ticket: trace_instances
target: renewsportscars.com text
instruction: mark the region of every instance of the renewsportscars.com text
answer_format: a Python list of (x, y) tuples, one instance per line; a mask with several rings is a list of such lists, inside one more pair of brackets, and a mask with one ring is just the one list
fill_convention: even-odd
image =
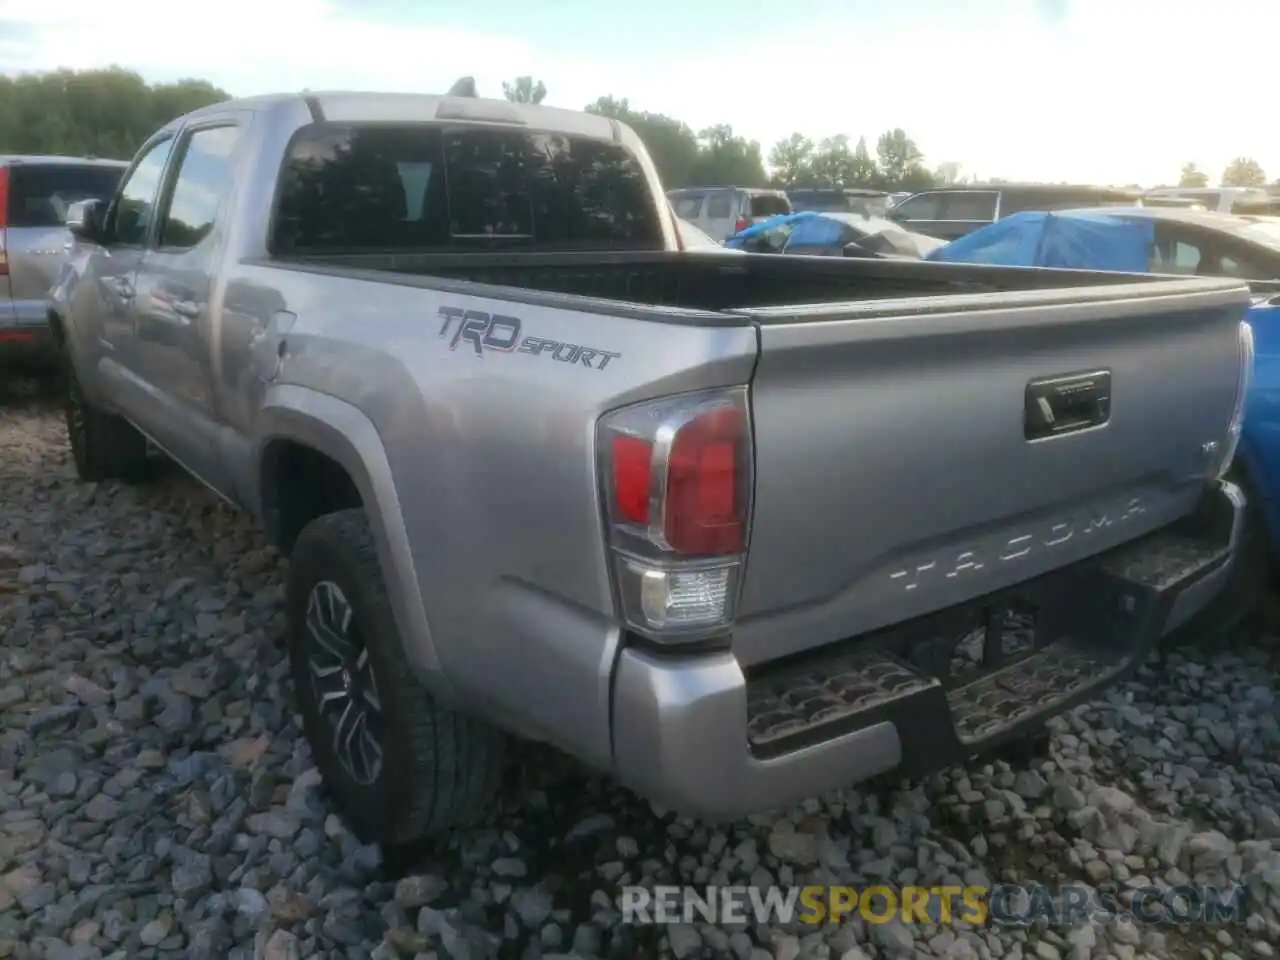
[(625, 924), (713, 923), (718, 924), (769, 923), (837, 924), (856, 916), (873, 925), (897, 920), (903, 923), (1019, 926), (1042, 920), (1052, 925), (1105, 924), (1124, 916), (1143, 924), (1235, 923), (1243, 918), (1247, 904), (1246, 887), (1183, 886), (1164, 888), (1149, 886), (1126, 890), (1123, 903), (1117, 888), (1067, 884), (1054, 889), (1041, 886), (909, 886), (899, 889), (880, 885), (859, 888), (844, 886), (769, 887), (729, 886), (685, 887), (623, 887), (618, 902)]

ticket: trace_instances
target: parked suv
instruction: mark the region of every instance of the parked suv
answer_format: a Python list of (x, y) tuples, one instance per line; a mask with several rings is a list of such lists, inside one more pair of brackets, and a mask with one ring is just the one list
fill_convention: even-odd
[(729, 186), (710, 186), (670, 190), (667, 195), (678, 217), (690, 222), (717, 240), (724, 240), (741, 230), (770, 217), (794, 212), (786, 193), (779, 190), (746, 188)]
[(46, 296), (57, 279), (71, 244), (71, 236), (64, 225), (69, 206), (87, 198), (111, 197), (127, 164), (119, 161), (29, 156), (0, 156), (0, 365), (37, 365), (55, 360), (47, 323)]
[(954, 188), (925, 191), (911, 195), (892, 208), (887, 215), (913, 231), (949, 241), (1011, 214), (1031, 210), (1041, 211), (1112, 205), (1134, 205), (1142, 195), (1138, 192), (1103, 187), (1025, 184)]

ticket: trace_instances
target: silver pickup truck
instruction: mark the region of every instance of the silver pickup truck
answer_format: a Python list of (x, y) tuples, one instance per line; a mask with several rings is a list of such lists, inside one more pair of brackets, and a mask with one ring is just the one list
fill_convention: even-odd
[(159, 448), (226, 499), (254, 513), (290, 560), (286, 603), (294, 685), (316, 762), (353, 829), (369, 840), (398, 845), (456, 823), (484, 807), (510, 737), (543, 739), (670, 807), (710, 817), (765, 810), (888, 771), (915, 776), (1005, 745), (1108, 686), (1217, 594), (1231, 566), (1244, 499), (1222, 478), (1234, 451), (1251, 353), (1244, 284), (1046, 270), (683, 251), (655, 169), (634, 132), (607, 118), (470, 97), (333, 93), (248, 99), (212, 106), (173, 122), (145, 143), (114, 197), (80, 204), (68, 218), (78, 245), (50, 300), (49, 323), (66, 360), (68, 439), (83, 480), (144, 479), (149, 449)]

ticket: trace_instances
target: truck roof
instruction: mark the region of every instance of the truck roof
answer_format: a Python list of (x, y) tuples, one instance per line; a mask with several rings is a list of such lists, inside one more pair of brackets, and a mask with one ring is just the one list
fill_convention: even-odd
[(340, 122), (380, 121), (425, 122), (490, 122), (507, 124), (595, 139), (621, 141), (620, 124), (612, 119), (588, 113), (538, 105), (513, 103), (505, 100), (460, 96), (408, 93), (382, 93), (351, 91), (310, 91), (303, 93), (266, 94), (226, 101), (196, 110), (170, 125), (231, 109), (265, 113), (294, 109), (304, 102), (316, 119)]

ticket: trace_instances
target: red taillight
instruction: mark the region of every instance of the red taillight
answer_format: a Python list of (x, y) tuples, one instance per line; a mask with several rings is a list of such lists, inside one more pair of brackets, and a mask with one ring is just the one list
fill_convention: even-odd
[(737, 220), (735, 224), (734, 231), (735, 233), (743, 231), (752, 225), (750, 219), (744, 217)]
[(627, 522), (641, 526), (648, 526), (651, 489), (652, 445), (649, 441), (630, 436), (618, 436), (613, 439), (614, 492), (619, 517)]
[(664, 532), (667, 543), (679, 553), (697, 556), (716, 556), (740, 552), (744, 544), (745, 496), (738, 469), (743, 459), (746, 430), (745, 417), (740, 409), (729, 407), (702, 414), (679, 429), (671, 445), (668, 463), (664, 518)]
[[(673, 434), (661, 459), (655, 465), (655, 443), (647, 438), (620, 434), (611, 439), (613, 510), (614, 519), (646, 530), (651, 538), (675, 553), (687, 556), (722, 556), (743, 550), (748, 492), (745, 483), (747, 423), (744, 410), (732, 405), (703, 412), (671, 430)], [(664, 483), (660, 491), (657, 517), (661, 524), (651, 530), (653, 483), (655, 473)]]
[(749, 529), (753, 462), (746, 387), (675, 397), (624, 408), (603, 417), (599, 426), (607, 536), (621, 616), (629, 626), (660, 642), (678, 642), (726, 633), (735, 615), (739, 576), (745, 556)]

